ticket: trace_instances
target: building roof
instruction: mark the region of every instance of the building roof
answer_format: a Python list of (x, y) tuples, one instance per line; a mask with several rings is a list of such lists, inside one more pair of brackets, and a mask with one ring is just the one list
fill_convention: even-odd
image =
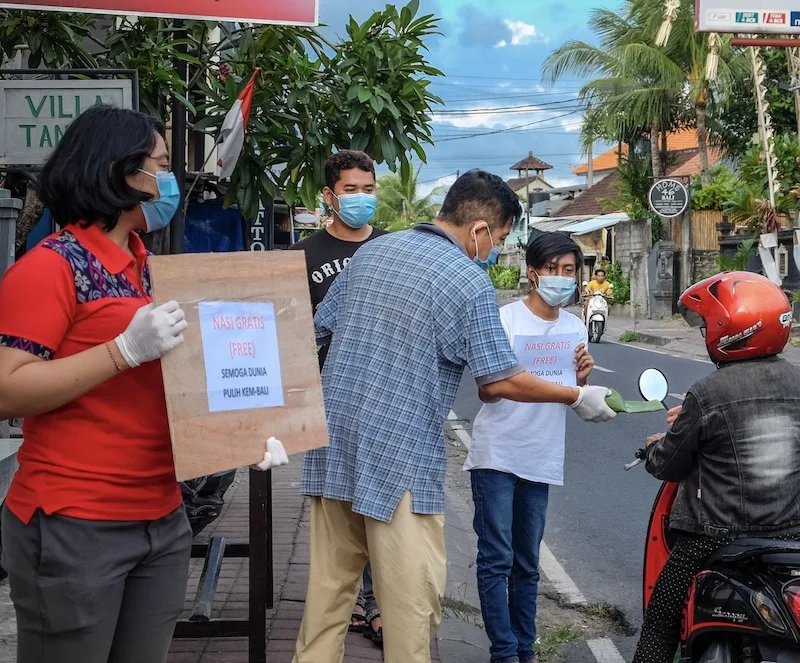
[(604, 214), (596, 217), (574, 223), (561, 228), (560, 230), (574, 235), (579, 235), (588, 234), (600, 229), (616, 226), (617, 223), (627, 221), (628, 217), (627, 213), (620, 212), (618, 213)]
[[(596, 184), (559, 211), (559, 215), (601, 215), (615, 210), (604, 209), (602, 202), (618, 197), (618, 183), (620, 179), (619, 171), (614, 170)], [(670, 153), (667, 177), (692, 176), (699, 174), (699, 156), (696, 150), (690, 150)], [(709, 165), (714, 165), (722, 159), (722, 152), (715, 149), (709, 149)]]
[[(526, 184), (526, 177), (520, 178), (512, 178), (506, 181), (513, 191), (517, 192), (525, 188)], [(549, 191), (552, 187), (544, 178), (537, 174), (538, 175), (531, 175), (528, 179), (530, 186), (535, 185), (537, 181), (547, 186)]]
[(533, 156), (533, 152), (529, 152), (528, 157), (511, 166), (511, 170), (520, 171), (529, 170), (540, 171), (552, 169), (552, 166)]
[[(674, 132), (670, 132), (667, 136), (667, 152), (678, 152), (699, 149), (696, 132), (696, 129), (684, 129)], [(617, 167), (619, 151), (617, 146), (615, 146), (593, 159), (593, 164), (594, 172), (601, 172), (611, 170)], [(588, 172), (588, 163), (580, 165), (573, 169), (573, 173), (577, 175), (586, 175)], [(622, 157), (627, 156), (628, 150), (628, 145), (623, 143), (622, 148)]]
[(559, 211), (559, 216), (597, 216), (608, 212), (601, 203), (604, 199), (614, 199), (618, 194), (618, 190), (617, 186), (621, 175), (615, 171), (605, 177)]
[[(673, 166), (668, 175), (675, 177), (680, 176), (688, 176), (692, 177), (700, 174), (700, 160), (699, 153), (695, 152), (690, 158), (678, 166)], [(708, 150), (709, 166), (713, 166), (724, 160), (724, 154), (722, 150), (711, 147)]]

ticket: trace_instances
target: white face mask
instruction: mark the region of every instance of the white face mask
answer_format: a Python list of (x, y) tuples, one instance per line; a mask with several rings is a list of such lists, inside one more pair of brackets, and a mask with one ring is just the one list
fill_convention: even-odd
[(538, 279), (538, 283), (536, 287), (537, 292), (548, 305), (555, 307), (567, 303), (574, 293), (576, 289), (576, 281), (573, 277), (559, 276), (540, 276), (534, 272)]

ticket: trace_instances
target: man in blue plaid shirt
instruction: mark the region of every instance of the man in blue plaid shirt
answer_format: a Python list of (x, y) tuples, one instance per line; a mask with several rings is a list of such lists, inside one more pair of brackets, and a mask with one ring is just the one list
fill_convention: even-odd
[(332, 343), (322, 375), (330, 440), (330, 447), (306, 453), (301, 491), (311, 497), (311, 551), (309, 588), (294, 663), (341, 663), (352, 605), (365, 564), (371, 560), (374, 588), (384, 617), (384, 653), (387, 663), (429, 663), (429, 644), (441, 619), (441, 600), (445, 591), (444, 490), (447, 457), (443, 429), (465, 367), (469, 368), (484, 401), (556, 402), (571, 405), (584, 420), (605, 421), (615, 416), (604, 401), (609, 390), (603, 387), (568, 387), (540, 380), (519, 366), (500, 321), (494, 289), (485, 271), (496, 262), (503, 242), (523, 210), (516, 195), (501, 178), (482, 171), (470, 171), (457, 180), (447, 195), (436, 223), (380, 237), (362, 246), (332, 286), (314, 318), (318, 343)]

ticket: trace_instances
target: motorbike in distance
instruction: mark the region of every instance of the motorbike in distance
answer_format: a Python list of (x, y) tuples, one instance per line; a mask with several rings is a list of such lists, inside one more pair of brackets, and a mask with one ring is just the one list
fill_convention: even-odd
[[(708, 559), (703, 570), (695, 576), (684, 607), (680, 647), (680, 663), (800, 663), (800, 542), (755, 538), (741, 538), (721, 548)], [(657, 580), (666, 562), (675, 539), (669, 527), (669, 517), (679, 487), (679, 483), (664, 483), (657, 495), (649, 522), (645, 550), (643, 582), (643, 608), (647, 608)], [(668, 380), (660, 370), (650, 368), (639, 377), (639, 392), (646, 401), (658, 400), (663, 403), (669, 392)], [(624, 467), (628, 470), (646, 460), (646, 450), (639, 449), (634, 461)]]
[(604, 332), (609, 314), (608, 298), (613, 297), (613, 285), (609, 283), (609, 292), (607, 296), (599, 292), (591, 293), (587, 291), (588, 282), (584, 281), (583, 286), (586, 303), (584, 310), (584, 319), (587, 329), (588, 338), (591, 343), (599, 343)]

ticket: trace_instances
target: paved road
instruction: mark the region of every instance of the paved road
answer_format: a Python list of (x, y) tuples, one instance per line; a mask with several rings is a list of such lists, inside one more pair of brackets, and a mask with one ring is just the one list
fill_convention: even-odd
[[(644, 536), (658, 484), (641, 466), (626, 473), (623, 468), (648, 435), (664, 429), (664, 414), (621, 415), (612, 423), (600, 425), (588, 424), (569, 416), (567, 430), (566, 487), (552, 490), (545, 539), (556, 558), (589, 602), (600, 602), (618, 606), (631, 626), (638, 630), (641, 624), (641, 579)], [(670, 393), (681, 394), (694, 382), (714, 370), (710, 363), (681, 358), (635, 347), (605, 342), (590, 347), (597, 365), (606, 371), (596, 370), (591, 382), (615, 388), (629, 399), (638, 398), (637, 379), (640, 372), (649, 367), (660, 368), (670, 380)], [(480, 406), (473, 380), (465, 377), (453, 410), (459, 419), (472, 421)], [(616, 643), (626, 661), (631, 659), (635, 638), (625, 638)], [(671, 396), (668, 405), (678, 404), (679, 400)]]

